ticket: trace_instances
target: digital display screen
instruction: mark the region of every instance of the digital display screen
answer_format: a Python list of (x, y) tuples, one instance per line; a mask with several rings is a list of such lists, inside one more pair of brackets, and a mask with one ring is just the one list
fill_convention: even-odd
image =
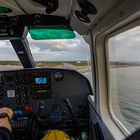
[(47, 90), (37, 90), (37, 93), (47, 93), (49, 91)]
[(37, 85), (42, 84), (47, 84), (47, 78), (45, 77), (37, 77), (39, 78), (35, 78), (35, 84), (39, 84)]

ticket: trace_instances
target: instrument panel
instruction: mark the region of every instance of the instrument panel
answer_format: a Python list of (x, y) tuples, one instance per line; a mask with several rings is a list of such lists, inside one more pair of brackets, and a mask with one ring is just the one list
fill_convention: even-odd
[[(17, 71), (1, 72), (0, 75), (0, 97), (6, 99), (7, 101), (6, 106), (12, 105), (11, 103), (10, 105), (10, 100), (13, 100), (14, 98), (14, 102), (12, 102), (16, 105), (12, 107), (15, 109), (23, 109), (27, 106), (30, 106), (31, 104), (31, 100), (44, 99), (50, 98), (52, 93), (51, 86), (52, 83), (51, 78), (51, 70), (27, 70), (23, 71)], [(8, 101), (9, 99), (9, 103)]]
[[(25, 132), (30, 125), (30, 120), (35, 117), (39, 122), (40, 130), (45, 128), (44, 132), (45, 131), (51, 129), (57, 129), (62, 128), (60, 129), (73, 128), (78, 127), (79, 129), (84, 127), (88, 125), (88, 103), (87, 98), (89, 94), (93, 94), (88, 80), (82, 75), (77, 72), (72, 70), (58, 69), (51, 69), (39, 68), (35, 69), (27, 69), (7, 71), (0, 71), (0, 107), (11, 107), (14, 113), (14, 116), (11, 122), (12, 127), (16, 136), (18, 140), (17, 131), (24, 128)], [(21, 136), (19, 133), (19, 140)]]
[[(65, 130), (69, 133), (75, 135), (83, 131), (88, 132), (88, 114), (89, 116), (88, 107), (88, 102), (87, 98), (89, 94), (93, 94), (88, 80), (84, 76), (77, 72), (72, 70), (58, 69), (35, 68), (37, 69), (27, 69), (7, 71), (0, 71), (0, 107), (8, 107), (12, 109), (14, 113), (14, 116), (11, 122), (12, 127), (14, 136), (16, 140), (21, 140), (26, 138), (28, 139), (30, 134), (31, 134), (30, 138), (35, 137), (39, 139), (43, 136), (46, 131), (52, 129), (58, 129)], [(37, 132), (34, 132), (36, 127), (38, 132), (36, 137), (34, 134)]]

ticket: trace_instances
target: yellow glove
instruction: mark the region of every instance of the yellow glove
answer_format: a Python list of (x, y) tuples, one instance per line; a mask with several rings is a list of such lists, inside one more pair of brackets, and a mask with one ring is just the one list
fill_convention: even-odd
[(44, 137), (44, 138), (41, 139), (43, 140), (70, 140), (70, 137), (68, 136), (69, 135), (64, 132), (65, 131), (56, 130), (52, 130), (48, 131), (48, 132)]

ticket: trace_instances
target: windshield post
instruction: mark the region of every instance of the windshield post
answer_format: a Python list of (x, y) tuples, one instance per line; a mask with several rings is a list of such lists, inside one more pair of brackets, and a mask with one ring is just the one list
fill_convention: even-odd
[(34, 68), (35, 67), (35, 63), (33, 59), (33, 57), (29, 48), (29, 44), (27, 39), (19, 39), (17, 40), (10, 40), (11, 43), (16, 52), (16, 53), (20, 60), (24, 68)]

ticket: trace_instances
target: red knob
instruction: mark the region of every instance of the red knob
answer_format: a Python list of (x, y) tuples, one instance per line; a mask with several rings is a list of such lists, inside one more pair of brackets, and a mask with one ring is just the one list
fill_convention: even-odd
[(32, 106), (25, 106), (25, 111), (28, 112), (32, 112)]

